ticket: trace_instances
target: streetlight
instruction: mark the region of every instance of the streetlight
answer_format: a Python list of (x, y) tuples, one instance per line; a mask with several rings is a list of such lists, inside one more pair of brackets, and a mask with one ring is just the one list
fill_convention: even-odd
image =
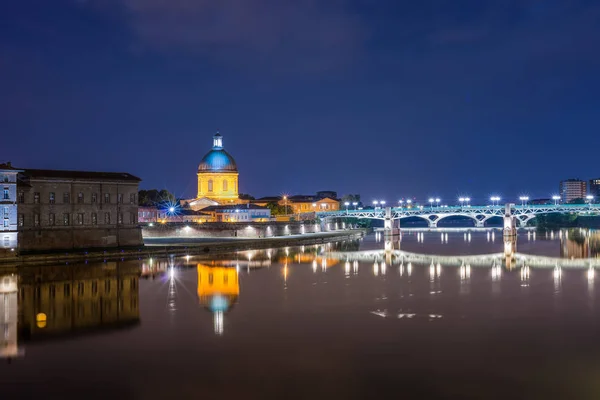
[(465, 197), (464, 199), (467, 204), (467, 207), (471, 207), (470, 206), (469, 204), (471, 200), (470, 197)]
[(374, 209), (377, 209), (377, 205), (380, 203), (376, 200), (373, 200)]
[(355, 210), (357, 209), (358, 203), (359, 202), (353, 202), (352, 205), (353, 205)]
[(284, 201), (285, 212), (286, 216), (288, 214), (287, 207), (287, 197), (285, 194), (283, 197)]
[(386, 203), (386, 201), (382, 200), (381, 202), (380, 200), (380, 205), (383, 207)]
[(403, 200), (399, 200), (398, 202), (401, 209), (403, 208), (403, 205), (404, 201)]
[(523, 207), (525, 203), (525, 202), (529, 201), (529, 197), (527, 196), (521, 196), (520, 195), (519, 200), (521, 200), (522, 204)]
[(458, 199), (461, 205), (461, 209), (463, 207), (465, 199), (464, 197), (459, 197), (459, 199)]
[(560, 196), (554, 195), (553, 197), (552, 195), (552, 199), (555, 201), (555, 205), (558, 205), (558, 203), (561, 198)]
[(592, 195), (587, 195), (586, 198), (587, 201), (591, 208), (591, 206), (592, 202), (594, 198), (594, 196)]
[(494, 206), (498, 204), (496, 203), (502, 199), (498, 196), (494, 196), (490, 197), (490, 199), (492, 202), (493, 207)]
[(412, 202), (412, 201), (411, 199), (407, 199), (406, 201), (407, 205), (407, 208), (410, 208), (410, 206)]
[(350, 204), (349, 202), (345, 202), (344, 204), (346, 207), (346, 214), (348, 214), (348, 207)]
[(170, 208), (169, 206), (169, 211), (170, 213), (174, 213), (175, 209), (172, 205)]
[(428, 202), (430, 203), (430, 208), (434, 208), (433, 207), (432, 205), (435, 200), (433, 198), (429, 198)]
[(436, 198), (435, 201), (437, 206), (439, 207), (439, 204), (441, 200), (440, 198)]

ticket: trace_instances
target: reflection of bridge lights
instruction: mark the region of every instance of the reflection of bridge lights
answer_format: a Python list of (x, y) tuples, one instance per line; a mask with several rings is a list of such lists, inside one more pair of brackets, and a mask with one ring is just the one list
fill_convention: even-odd
[(525, 281), (529, 279), (530, 273), (529, 266), (523, 266), (521, 269), (520, 274), (522, 282), (523, 281)]
[(404, 270), (404, 266), (402, 262), (399, 267), (399, 272), (400, 276), (403, 276)]
[(560, 280), (562, 275), (561, 267), (556, 266), (553, 272), (553, 277), (554, 275), (555, 280)]
[(350, 263), (351, 262), (347, 261), (345, 263), (345, 276), (349, 276), (350, 274)]
[(499, 280), (502, 274), (502, 271), (501, 266), (495, 265), (491, 267), (491, 270), (492, 280), (497, 281), (495, 280)]
[(359, 264), (358, 261), (354, 261), (353, 264), (353, 272), (355, 275), (358, 274), (358, 268)]
[(590, 267), (587, 272), (587, 277), (588, 281), (593, 281), (595, 277), (595, 271), (593, 267)]
[(327, 267), (327, 262), (325, 258), (323, 258), (321, 263), (322, 271), (325, 272)]
[(377, 262), (376, 261), (373, 265), (373, 272), (375, 276), (378, 276), (379, 274), (379, 266)]
[(433, 280), (435, 276), (435, 266), (432, 260), (429, 270), (430, 279), (432, 279)]
[(409, 262), (407, 266), (407, 272), (408, 276), (411, 276), (412, 270), (412, 263)]
[(223, 313), (222, 311), (218, 311), (214, 313), (214, 330), (215, 334), (220, 335), (222, 335), (224, 330), (224, 320)]
[(382, 262), (380, 266), (380, 270), (382, 275), (385, 275), (386, 273), (386, 263), (384, 262)]
[(318, 266), (318, 264), (316, 260), (313, 260), (312, 265), (313, 272), (316, 273)]
[(436, 273), (438, 277), (441, 275), (441, 265), (439, 262), (436, 267)]

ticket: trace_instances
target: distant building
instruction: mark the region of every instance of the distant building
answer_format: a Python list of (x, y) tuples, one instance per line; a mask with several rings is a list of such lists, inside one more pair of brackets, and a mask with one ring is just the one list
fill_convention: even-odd
[(0, 175), (3, 182), (2, 203), (4, 220), (1, 244), (5, 252), (16, 250), (20, 252), (135, 246), (143, 245), (141, 231), (138, 222), (138, 201), (137, 196), (140, 179), (127, 173), (71, 171), (24, 169), (13, 168), (10, 164), (0, 164)]
[(291, 208), (291, 213), (296, 214), (325, 211), (335, 211), (339, 210), (340, 201), (336, 198), (315, 196), (311, 195), (295, 195), (279, 201), (279, 205), (286, 205)]
[(260, 206), (253, 204), (245, 204), (247, 205), (219, 206), (211, 206), (203, 209), (202, 212), (210, 216), (210, 220), (213, 222), (265, 222), (270, 221), (271, 213), (269, 208)]
[(568, 203), (575, 199), (581, 198), (585, 198), (587, 193), (586, 188), (586, 182), (582, 180), (576, 179), (568, 179), (560, 182), (559, 189), (561, 199), (564, 203)]
[(174, 212), (170, 212), (167, 210), (156, 207), (139, 207), (138, 212), (138, 219), (140, 223), (179, 223), (190, 222), (201, 223), (210, 222), (210, 215), (206, 213), (189, 209), (183, 209), (179, 208)]
[(217, 132), (213, 138), (213, 147), (203, 158), (200, 163), (197, 170), (198, 188), (196, 199), (189, 201), (191, 207), (196, 210), (209, 206), (217, 204), (236, 204), (239, 202), (238, 189), (238, 182), (239, 174), (235, 159), (223, 148), (223, 137)]
[(317, 197), (322, 198), (327, 198), (336, 199), (338, 198), (337, 193), (336, 191), (318, 191), (316, 194)]
[(600, 201), (600, 178), (595, 178), (597, 179), (590, 179), (589, 182), (589, 187), (588, 194), (594, 196), (594, 197), (596, 201)]

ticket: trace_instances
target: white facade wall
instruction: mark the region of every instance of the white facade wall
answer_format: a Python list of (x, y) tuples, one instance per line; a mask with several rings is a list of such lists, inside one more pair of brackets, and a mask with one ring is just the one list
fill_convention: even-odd
[(17, 248), (17, 175), (19, 171), (15, 170), (8, 170), (0, 169), (0, 248), (9, 249)]

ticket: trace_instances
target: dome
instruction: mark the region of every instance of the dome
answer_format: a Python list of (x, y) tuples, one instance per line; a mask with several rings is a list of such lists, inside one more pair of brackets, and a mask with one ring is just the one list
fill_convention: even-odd
[(237, 172), (237, 166), (235, 161), (232, 156), (223, 149), (217, 150), (213, 149), (204, 156), (201, 162), (198, 167), (198, 172)]
[(198, 172), (237, 172), (237, 166), (232, 156), (223, 149), (222, 136), (217, 132), (213, 138), (213, 148), (203, 158), (198, 168)]

